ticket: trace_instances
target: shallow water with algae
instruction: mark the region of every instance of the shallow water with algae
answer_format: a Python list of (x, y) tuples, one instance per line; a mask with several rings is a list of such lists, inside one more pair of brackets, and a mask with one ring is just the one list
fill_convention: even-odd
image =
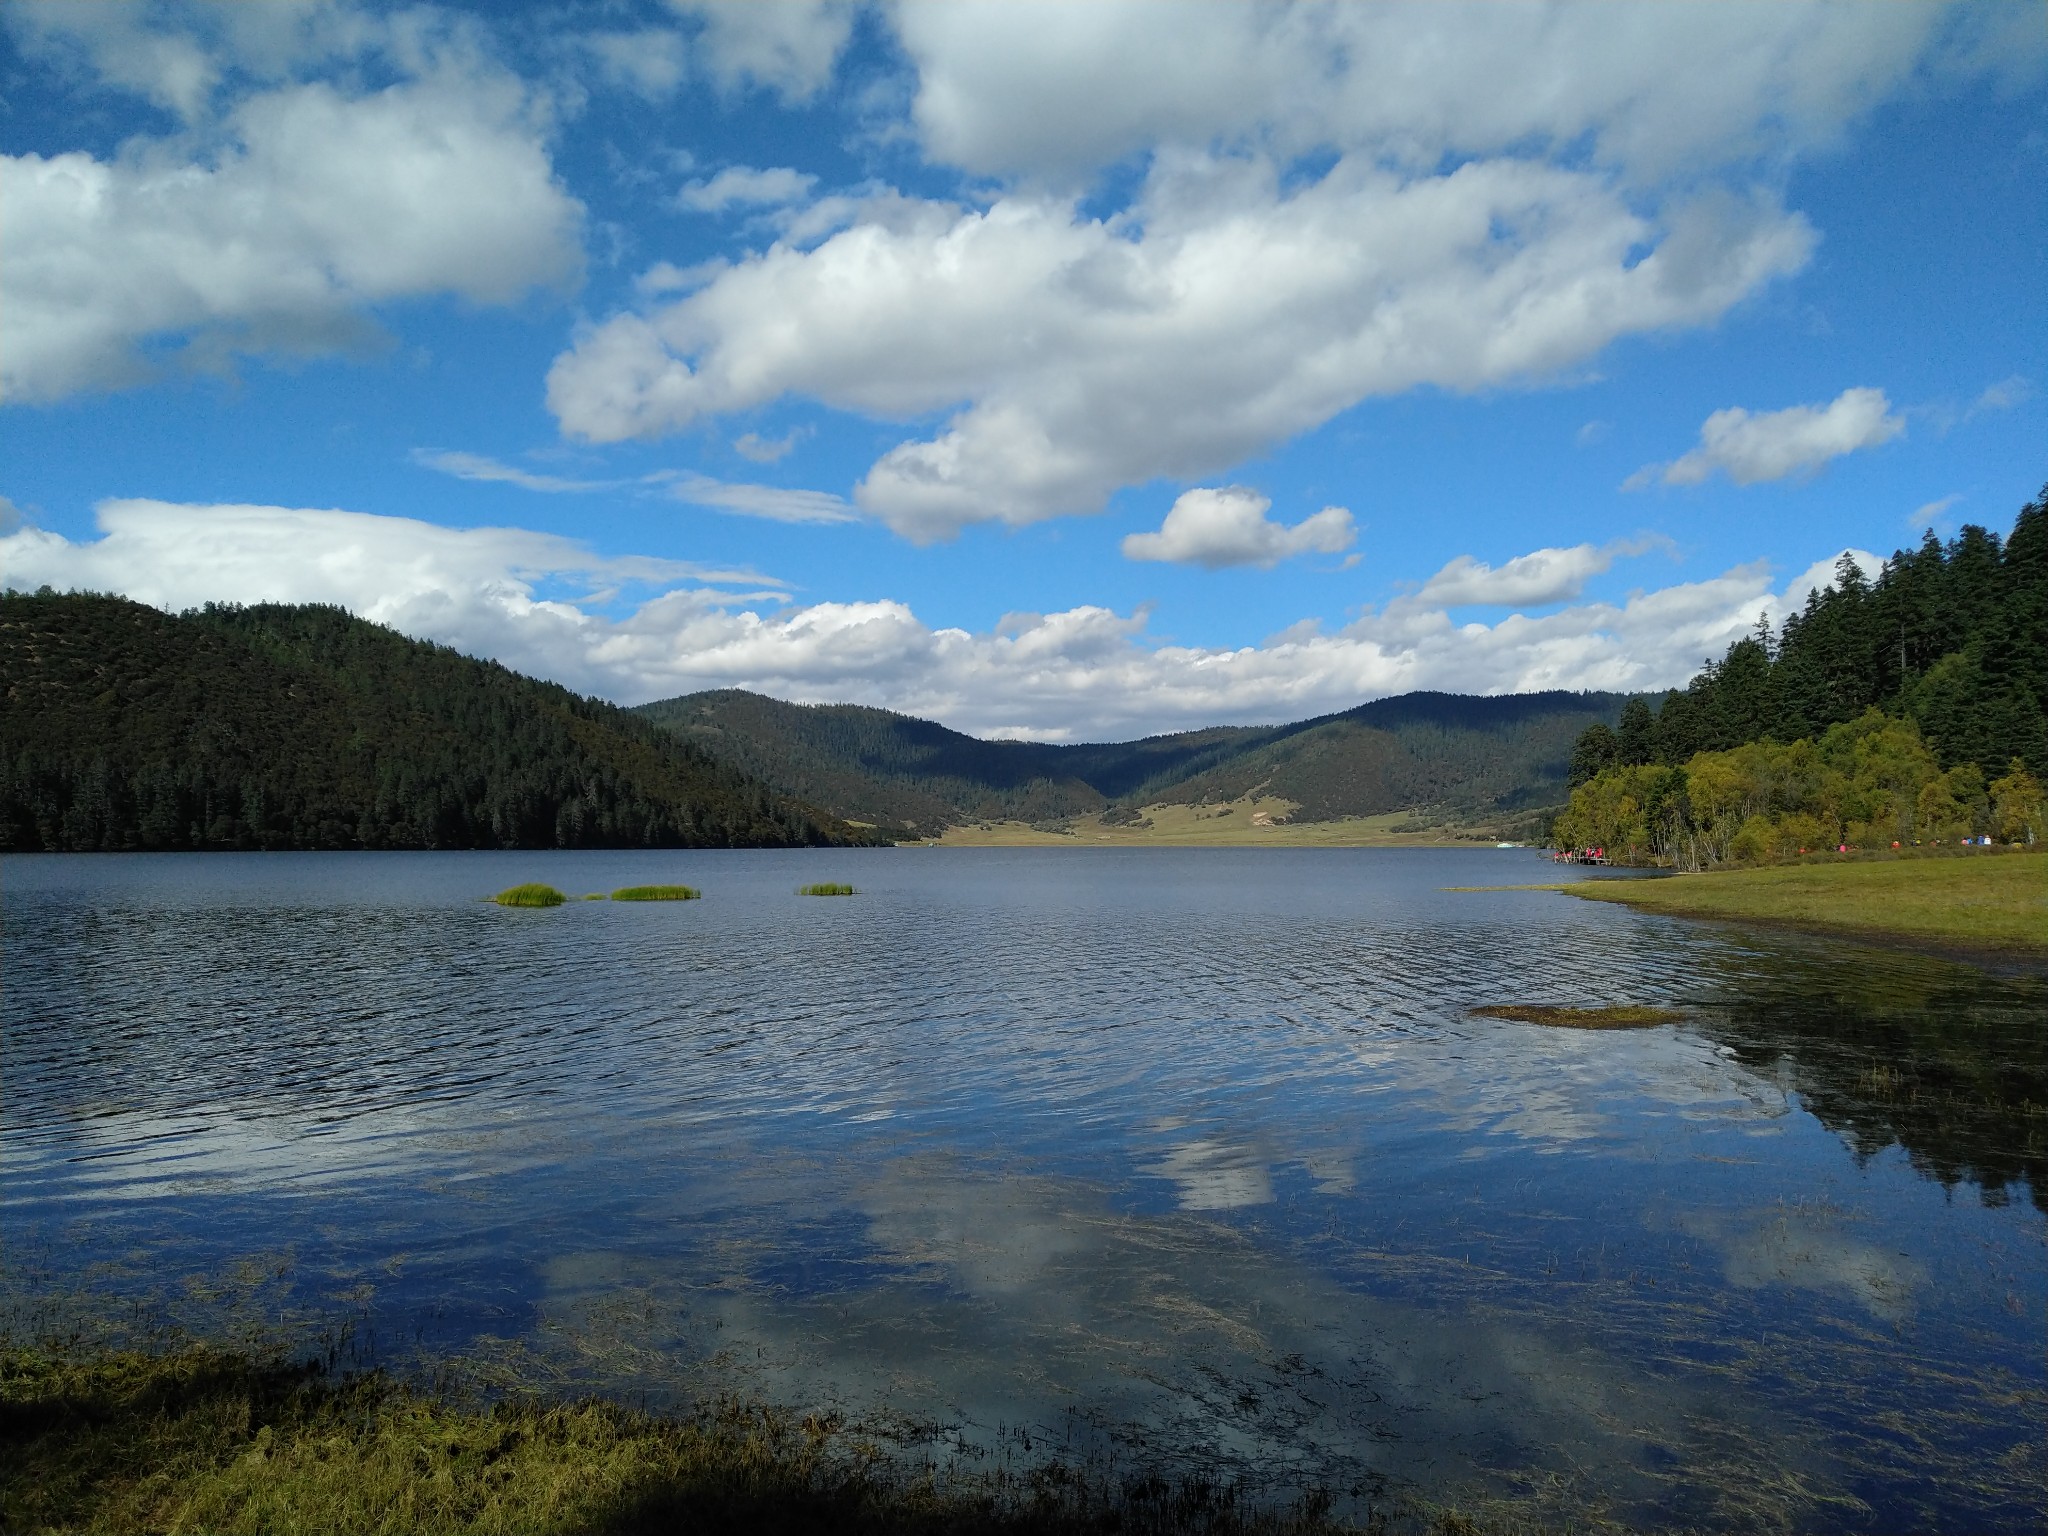
[[(1547, 878), (1551, 867), (1517, 850), (899, 850), (840, 852), (6, 857), (0, 1292), (7, 1329), (351, 1339), (352, 1358), (422, 1369), (444, 1360), (510, 1391), (607, 1392), (659, 1406), (733, 1393), (868, 1424), (902, 1454), (973, 1468), (1055, 1457), (1104, 1469), (1219, 1474), (1280, 1498), (1319, 1487), (1343, 1510), (1392, 1494), (1526, 1519), (1730, 1529), (2037, 1529), (2048, 1472), (2048, 981), (1899, 951), (1674, 920), (1537, 891), (1444, 889)], [(479, 898), (526, 880), (576, 892), (687, 882), (702, 900), (506, 909)], [(1480, 1008), (1669, 1009), (1653, 1027), (1576, 1030), (1474, 1013)], [(861, 901), (803, 900), (801, 886), (852, 881)]]

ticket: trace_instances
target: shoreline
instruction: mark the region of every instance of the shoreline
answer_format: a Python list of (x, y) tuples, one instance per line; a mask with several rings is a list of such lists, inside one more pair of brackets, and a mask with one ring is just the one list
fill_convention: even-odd
[(1329, 847), (1494, 848), (1501, 839), (1495, 830), (1463, 837), (1453, 827), (1423, 822), (1413, 810), (1307, 821), (1289, 819), (1301, 808), (1294, 801), (1253, 795), (1233, 801), (1201, 804), (1156, 804), (1143, 808), (1132, 821), (1111, 822), (1098, 815), (1066, 819), (1063, 829), (1019, 820), (995, 820), (950, 827), (934, 837), (898, 843), (907, 847), (1266, 847), (1299, 848)]
[(1456, 1512), (1386, 1490), (1366, 1501), (1364, 1524), (1333, 1514), (1327, 1489), (1264, 1494), (1195, 1474), (1118, 1475), (1111, 1469), (1024, 1458), (961, 1470), (887, 1448), (890, 1432), (823, 1414), (725, 1396), (674, 1412), (656, 1412), (609, 1395), (483, 1394), (449, 1378), (427, 1383), (287, 1354), (185, 1341), (158, 1350), (0, 1339), (1, 1528), (10, 1529), (212, 1530), (357, 1529), (442, 1535), (699, 1530), (1002, 1533), (1041, 1536), (1140, 1530), (1159, 1536), (1325, 1536), (1400, 1528), (1425, 1536), (1451, 1536), (1481, 1528)]
[(1976, 961), (2001, 961), (2032, 966), (2048, 961), (2048, 851), (1988, 850), (1971, 856), (1866, 859), (1836, 864), (1793, 864), (1679, 875), (1668, 879), (1581, 879), (1554, 887), (1580, 899), (1615, 903), (1646, 913), (1704, 921), (1736, 922), (1904, 946)]

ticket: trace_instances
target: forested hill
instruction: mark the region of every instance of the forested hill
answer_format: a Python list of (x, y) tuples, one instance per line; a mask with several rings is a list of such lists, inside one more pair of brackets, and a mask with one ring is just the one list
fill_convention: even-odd
[(2048, 486), (2020, 511), (2007, 538), (1973, 524), (1945, 544), (1930, 531), (1917, 549), (1896, 551), (1872, 582), (1847, 556), (1839, 563), (1834, 587), (1813, 593), (1775, 636), (1765, 624), (1655, 708), (1639, 700), (1626, 707), (1617, 730), (1590, 727), (1574, 749), (1572, 782), (1586, 782), (1604, 769), (1652, 764), (1681, 765), (1700, 751), (1723, 751), (1749, 742), (1810, 740), (1873, 709), (1914, 723), (1944, 769), (1975, 762), (1994, 774), (2016, 758), (2037, 775), (2048, 773)]
[(838, 815), (926, 831), (977, 820), (1012, 819), (1041, 822), (1163, 803), (1206, 803), (1256, 792), (1296, 802), (1299, 821), (1425, 809), (1456, 817), (1510, 813), (1561, 802), (1572, 743), (1592, 723), (1616, 721), (1623, 695), (1561, 692), (1485, 698), (1427, 693), (1377, 701), (1343, 713), (1274, 727), (1221, 727), (1113, 744), (1062, 745), (981, 740), (915, 717), (854, 705), (801, 706), (738, 690), (718, 690), (642, 706), (640, 712), (729, 762)]
[(121, 598), (48, 592), (0, 595), (0, 846), (11, 850), (787, 846), (865, 841), (869, 836), (799, 802), (626, 711), (321, 606), (214, 607), (174, 616)]

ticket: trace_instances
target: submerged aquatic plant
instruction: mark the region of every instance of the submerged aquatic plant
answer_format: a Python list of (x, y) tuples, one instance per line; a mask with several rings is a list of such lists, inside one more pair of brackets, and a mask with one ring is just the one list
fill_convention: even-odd
[(610, 898), (615, 901), (680, 901), (700, 899), (701, 893), (698, 889), (685, 885), (653, 885), (626, 887), (613, 891)]
[(802, 886), (799, 891), (800, 896), (850, 896), (858, 894), (855, 887), (849, 884), (835, 883), (818, 883)]
[(562, 892), (547, 884), (529, 882), (503, 890), (490, 899), (499, 905), (509, 907), (552, 907), (564, 904), (568, 898)]
[(1628, 1005), (1594, 1008), (1581, 1008), (1540, 1005), (1486, 1005), (1469, 1010), (1475, 1016), (1505, 1019), (1553, 1027), (1585, 1029), (1617, 1029), (1646, 1028), (1677, 1021), (1682, 1016), (1675, 1011), (1646, 1005)]

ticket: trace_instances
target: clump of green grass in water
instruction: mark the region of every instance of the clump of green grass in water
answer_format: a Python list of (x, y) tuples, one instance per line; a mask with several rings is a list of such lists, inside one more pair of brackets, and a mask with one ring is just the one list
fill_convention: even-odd
[(701, 899), (701, 891), (686, 885), (648, 885), (622, 888), (614, 891), (611, 895), (613, 901), (683, 901)]
[(855, 887), (849, 884), (831, 883), (819, 883), (802, 886), (798, 894), (806, 896), (826, 897), (833, 896), (850, 896), (858, 894)]
[[(15, 1530), (266, 1532), (308, 1530), (520, 1536), (567, 1532), (995, 1532), (1007, 1536), (1124, 1532), (1226, 1536), (1333, 1531), (1317, 1498), (1283, 1514), (1244, 1510), (1227, 1487), (1153, 1479), (1121, 1493), (1057, 1468), (948, 1483), (892, 1467), (876, 1446), (834, 1421), (730, 1403), (670, 1419), (595, 1400), (553, 1405), (518, 1400), (474, 1407), (373, 1376), (332, 1381), (313, 1368), (200, 1347), (169, 1354), (10, 1346), (0, 1348), (0, 1528)], [(1474, 1529), (1439, 1515), (1421, 1529), (1444, 1532)]]
[(1538, 1005), (1486, 1005), (1469, 1010), (1475, 1016), (1504, 1019), (1553, 1027), (1584, 1029), (1624, 1029), (1647, 1028), (1676, 1021), (1683, 1016), (1674, 1011), (1645, 1005), (1627, 1005), (1597, 1008), (1580, 1008)]
[(508, 888), (490, 899), (500, 906), (531, 908), (555, 907), (564, 904), (568, 898), (562, 892), (546, 884), (530, 882)]

